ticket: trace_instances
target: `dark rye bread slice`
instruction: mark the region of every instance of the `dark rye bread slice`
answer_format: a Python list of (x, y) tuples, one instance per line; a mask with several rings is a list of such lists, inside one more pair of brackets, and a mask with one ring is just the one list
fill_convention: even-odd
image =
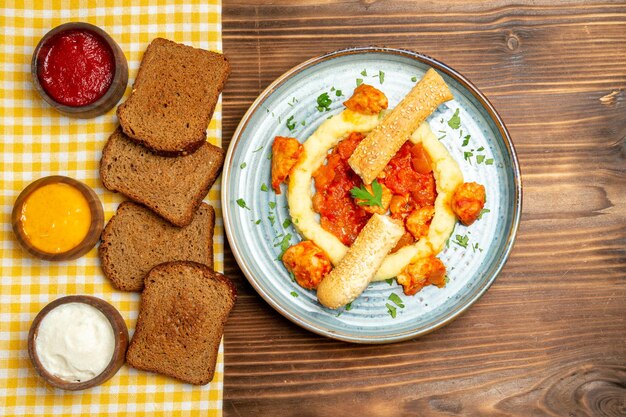
[(101, 236), (102, 241), (98, 251), (103, 271), (117, 289), (125, 291), (142, 291), (144, 283), (144, 278), (153, 267), (163, 262), (183, 260), (193, 261), (213, 267), (213, 240), (215, 217), (214, 208), (203, 202), (189, 225), (181, 228), (172, 225), (145, 207), (132, 202), (127, 201), (120, 204), (116, 213), (107, 224)]
[(213, 379), (219, 346), (227, 318), (236, 301), (236, 289), (229, 279), (203, 265), (191, 262), (175, 262), (161, 264), (152, 269), (145, 280), (145, 287), (142, 294), (139, 315), (136, 328), (126, 355), (128, 364), (138, 369), (150, 371), (173, 377), (192, 384), (205, 385)]
[(160, 38), (155, 38), (150, 44), (144, 54), (130, 97), (118, 107), (117, 114), (122, 128), (128, 136), (155, 151), (169, 155), (175, 155), (194, 152), (206, 139), (206, 130), (210, 121), (220, 94), (230, 73), (230, 65), (225, 57), (221, 54), (191, 47)]
[(109, 138), (104, 148), (100, 165), (100, 174), (102, 182), (107, 189), (120, 192), (131, 199), (148, 207), (175, 225), (184, 226), (190, 223), (195, 211), (210, 189), (220, 172), (224, 161), (224, 150), (205, 141), (195, 153), (182, 157), (168, 157), (156, 155), (140, 145), (132, 141), (118, 128)]

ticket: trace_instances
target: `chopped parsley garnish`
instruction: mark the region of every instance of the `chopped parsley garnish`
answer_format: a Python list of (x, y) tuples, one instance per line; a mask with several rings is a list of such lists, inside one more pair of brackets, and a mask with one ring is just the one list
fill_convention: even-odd
[(490, 159), (486, 159), (485, 162), (486, 165), (492, 165), (494, 161), (492, 158), (488, 158)]
[(467, 152), (464, 152), (464, 158), (465, 160), (470, 162), (471, 163), (470, 159), (473, 155), (473, 152), (469, 151), (465, 151)]
[(291, 241), (292, 235), (288, 234), (283, 237), (281, 241), (275, 244), (274, 247), (276, 247), (280, 246), (281, 250), (281, 255), (280, 253), (279, 259), (281, 258), (285, 251), (289, 248), (290, 244), (290, 239)]
[(477, 218), (479, 220), (481, 219), (483, 215), (490, 212), (490, 210), (486, 208), (483, 208), (480, 212)]
[(283, 223), (282, 224), (283, 228), (288, 228), (292, 223), (290, 219), (285, 219)]
[(356, 85), (357, 87), (361, 85), (363, 83), (363, 79), (359, 78), (357, 78), (356, 81)]
[(386, 306), (388, 310), (388, 312), (392, 318), (396, 318), (397, 313), (395, 307), (388, 303), (386, 303)]
[(297, 298), (299, 296), (298, 293), (297, 293), (294, 291), (293, 291), (289, 294), (292, 296)]
[(448, 122), (447, 122), (449, 126), (453, 129), (459, 129), (461, 124), (461, 122), (459, 114), (459, 109), (457, 108), (455, 112)]
[(351, 302), (349, 303), (345, 306), (345, 311), (350, 311), (352, 308), (352, 304)]
[(242, 198), (240, 198), (236, 200), (236, 202), (241, 208), (245, 208), (246, 209), (251, 210), (247, 205), (244, 199)]
[(415, 76), (414, 75), (411, 79), (412, 82), (417, 82), (417, 77)]
[(390, 278), (385, 280), (390, 286), (393, 285), (393, 278)]
[(482, 146), (478, 148), (477, 151), (484, 151), (484, 147)]
[(261, 219), (259, 219), (254, 223), (257, 225), (259, 225), (261, 223)]
[(467, 146), (469, 143), (469, 141), (471, 137), (472, 136), (468, 134), (468, 135), (465, 136), (463, 141), (462, 146)]
[(268, 154), (266, 158), (267, 160), (271, 160), (272, 158), (272, 154), (271, 152), (269, 153)]
[(293, 120), (294, 118), (293, 114), (292, 116), (291, 116), (287, 119), (286, 124), (287, 128), (291, 131), (292, 131), (295, 129), (296, 125), (297, 122)]
[(267, 192), (268, 190), (268, 188), (266, 184), (264, 183), (263, 183), (260, 188), (262, 190), (260, 191)]
[(481, 164), (484, 160), (485, 159), (485, 155), (478, 155), (477, 154), (476, 159), (477, 164)]
[(244, 162), (240, 164), (240, 169), (242, 169), (246, 168), (247, 165), (246, 162)]
[(304, 119), (301, 123), (302, 126), (305, 126), (306, 125), (306, 121)]
[(332, 104), (332, 100), (329, 97), (328, 93), (324, 93), (319, 96), (318, 95), (317, 102), (318, 106), (315, 108), (320, 112), (329, 111), (330, 109), (330, 105)]
[(255, 153), (263, 149), (263, 146), (260, 146), (260, 147), (253, 151), (253, 153)]
[(463, 236), (458, 234), (455, 236), (455, 240), (452, 242), (464, 248), (467, 248), (469, 242), (469, 238), (467, 236)]
[(385, 75), (384, 72), (379, 70), (379, 74), (378, 75), (380, 84), (383, 84), (384, 83), (384, 79)]
[(335, 95), (338, 97), (342, 96), (342, 91), (340, 90), (336, 90)]
[(359, 187), (355, 187), (350, 190), (352, 197), (356, 199), (363, 200), (358, 202), (358, 205), (376, 206), (383, 207), (382, 200), (382, 187), (376, 179), (371, 183), (372, 193), (371, 193), (363, 186)]
[(271, 215), (268, 216), (268, 220), (269, 220), (271, 225), (273, 226), (275, 223), (275, 217)]
[(402, 300), (397, 294), (393, 293), (391, 293), (388, 298), (391, 301), (399, 307), (402, 308), (406, 307), (405, 306)]
[(363, 76), (367, 76), (367, 73), (365, 68), (360, 74)]
[(272, 201), (271, 200), (268, 204), (271, 209), (274, 209), (276, 207), (276, 203)]

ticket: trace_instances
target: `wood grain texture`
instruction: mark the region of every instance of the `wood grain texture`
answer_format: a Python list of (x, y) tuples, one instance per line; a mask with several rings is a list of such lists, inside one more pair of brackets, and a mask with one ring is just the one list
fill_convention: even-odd
[(512, 255), (491, 289), (461, 317), (444, 328), (418, 339), (386, 346), (361, 346), (325, 339), (301, 329), (280, 316), (257, 295), (241, 273), (227, 247), (225, 259), (226, 273), (237, 281), (240, 297), (226, 329), (224, 411), (226, 416), (272, 415), (279, 416), (357, 415), (362, 416), (626, 416), (626, 3), (524, 1), (520, 3), (464, 1), (425, 2), (409, 1), (293, 1), (223, 0), (223, 47), (234, 69), (223, 95), (223, 134), (226, 145), (249, 105), (264, 88), (289, 68), (311, 57), (344, 47), (372, 45), (412, 49), (441, 60), (467, 76), (495, 105), (510, 131), (520, 160), (524, 190), (523, 218)]

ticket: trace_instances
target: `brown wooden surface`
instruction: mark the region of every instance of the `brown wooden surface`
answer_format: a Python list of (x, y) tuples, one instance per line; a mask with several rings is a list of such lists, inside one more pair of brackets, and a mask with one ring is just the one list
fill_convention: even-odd
[(526, 1), (510, 5), (505, 2), (426, 1), (295, 1), (223, 0), (223, 43), (234, 70), (223, 96), (223, 134), (226, 144), (250, 103), (272, 80), (296, 64), (321, 53), (352, 46), (375, 45), (412, 49), (441, 60), (467, 76), (494, 104), (510, 130), (520, 160), (524, 190), (523, 216), (517, 240), (509, 261), (491, 289), (455, 322), (425, 337), (393, 345), (363, 346), (334, 341), (307, 332), (280, 316), (255, 293), (226, 249), (226, 273), (235, 279), (241, 296), (226, 328), (224, 416), (393, 416), (397, 415), (470, 416), (626, 416), (626, 2), (611, 3)]

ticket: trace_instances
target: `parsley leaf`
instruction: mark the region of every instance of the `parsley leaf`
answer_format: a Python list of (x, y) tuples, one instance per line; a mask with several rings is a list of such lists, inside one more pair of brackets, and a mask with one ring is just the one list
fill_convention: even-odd
[(471, 137), (472, 136), (468, 134), (468, 135), (465, 136), (463, 141), (462, 146), (467, 146)]
[(263, 146), (260, 146), (260, 147), (254, 150), (253, 153), (255, 153), (263, 149)]
[(292, 223), (290, 219), (285, 219), (282, 225), (284, 229), (285, 228), (288, 228)]
[(453, 129), (459, 129), (461, 124), (461, 122), (459, 114), (459, 109), (457, 108), (455, 112), (448, 122), (447, 122), (449, 126)]
[(362, 76), (367, 76), (367, 73), (365, 68), (361, 73)]
[(385, 73), (384, 72), (379, 70), (379, 74), (378, 75), (380, 84), (383, 84), (384, 82)]
[(485, 155), (478, 155), (477, 154), (476, 159), (477, 164), (481, 164), (484, 160), (485, 159)]
[(244, 199), (242, 198), (240, 198), (236, 200), (236, 202), (241, 208), (245, 208), (246, 209), (251, 210), (247, 205)]
[(414, 75), (411, 79), (412, 82), (417, 82), (417, 77), (415, 76)]
[(405, 306), (402, 301), (402, 300), (397, 294), (393, 293), (391, 293), (388, 298), (391, 301), (399, 307), (402, 308), (406, 307)]
[(350, 311), (352, 308), (352, 304), (351, 302), (349, 303), (345, 306), (345, 311)]
[(279, 259), (281, 259), (285, 251), (289, 248), (292, 235), (289, 233), (283, 237), (281, 241), (273, 245), (276, 247), (280, 246), (281, 250), (281, 252), (278, 258)]
[(452, 242), (464, 248), (467, 248), (469, 242), (469, 238), (466, 236), (458, 235), (458, 233), (455, 237), (455, 240)]
[(267, 192), (268, 190), (268, 188), (266, 184), (264, 183), (263, 183), (260, 188), (262, 190), (260, 191)]
[(386, 303), (386, 306), (388, 310), (388, 312), (391, 316), (392, 318), (396, 318), (397, 313), (396, 312), (396, 308), (390, 304), (388, 303)]
[(272, 201), (268, 201), (270, 202), (268, 204), (271, 209), (274, 209), (276, 207), (276, 203)]
[(470, 157), (471, 158), (473, 156), (473, 152), (469, 151), (465, 151), (467, 152), (464, 152), (464, 158), (465, 160), (470, 162), (471, 163)]
[(357, 78), (356, 81), (356, 85), (357, 87), (361, 85), (363, 83), (363, 79), (359, 78)]
[(493, 158), (488, 158), (490, 159), (486, 159), (485, 162), (486, 165), (492, 165), (494, 162)]
[(350, 190), (352, 197), (363, 201), (356, 202), (358, 205), (362, 205), (375, 206), (383, 207), (382, 200), (382, 187), (377, 180), (374, 180), (371, 185), (372, 193), (370, 193), (364, 186), (358, 187), (360, 188), (355, 187)]
[(329, 111), (330, 109), (330, 105), (332, 104), (332, 100), (329, 97), (328, 93), (324, 93), (319, 96), (318, 95), (317, 102), (318, 106), (315, 108), (320, 112)]
[(490, 212), (490, 210), (486, 208), (483, 208), (480, 212), (477, 218), (479, 220), (481, 219), (483, 215)]
[(393, 278), (389, 278), (389, 279), (384, 280), (391, 286), (393, 283)]
[(297, 293), (294, 291), (293, 291), (289, 294), (292, 296), (296, 298), (299, 296), (298, 293)]
[(337, 97), (339, 97), (343, 95), (342, 92), (342, 90), (335, 90), (337, 91), (335, 93)]
[(244, 162), (240, 164), (240, 169), (242, 169), (246, 168), (247, 165), (246, 162)]
[(291, 116), (287, 119), (286, 124), (287, 128), (291, 131), (292, 131), (295, 129), (296, 125), (297, 122), (293, 120), (294, 118), (293, 114), (292, 116)]

